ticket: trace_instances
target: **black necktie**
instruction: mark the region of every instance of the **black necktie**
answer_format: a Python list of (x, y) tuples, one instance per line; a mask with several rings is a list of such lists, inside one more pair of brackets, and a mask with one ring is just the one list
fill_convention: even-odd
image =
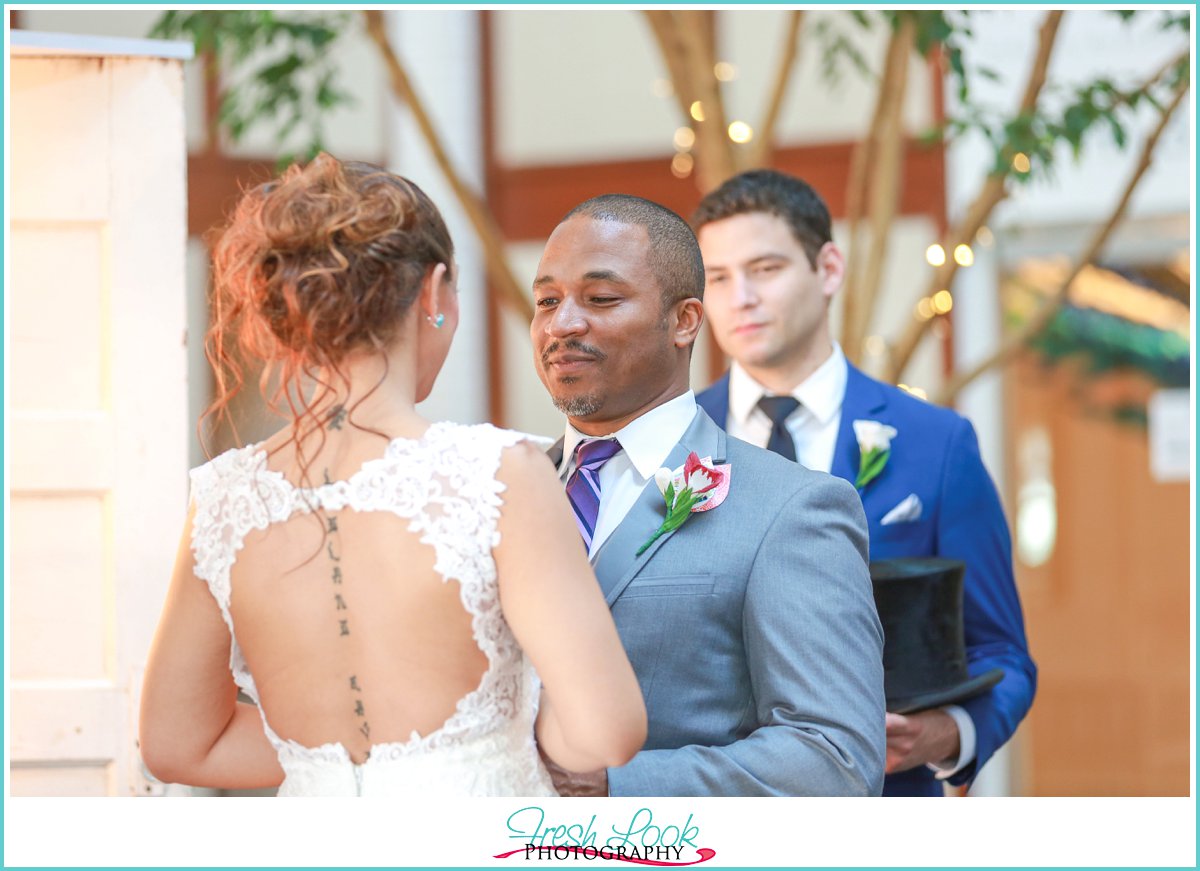
[(795, 445), (792, 437), (785, 424), (786, 419), (801, 405), (798, 400), (790, 396), (763, 396), (758, 402), (758, 407), (772, 420), (772, 427), (767, 449), (777, 453), (789, 460), (796, 461)]

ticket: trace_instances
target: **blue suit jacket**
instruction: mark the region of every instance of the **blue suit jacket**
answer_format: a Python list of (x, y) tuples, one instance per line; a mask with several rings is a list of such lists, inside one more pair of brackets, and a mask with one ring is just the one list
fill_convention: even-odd
[[(1005, 676), (991, 691), (962, 703), (976, 727), (976, 761), (949, 779), (953, 785), (968, 784), (997, 749), (1009, 739), (1033, 702), (1037, 670), (1028, 652), (1021, 609), (1013, 578), (1010, 535), (996, 489), (982, 462), (972, 424), (953, 411), (923, 402), (900, 390), (876, 381), (850, 366), (831, 473), (854, 483), (858, 468), (859, 452), (851, 423), (860, 419), (879, 421), (897, 429), (886, 468), (860, 493), (869, 526), (871, 560), (932, 555), (963, 560), (967, 566), (964, 582), (964, 624), (969, 673), (974, 676), (995, 668), (1002, 668)], [(885, 778), (884, 795), (942, 795), (942, 788), (929, 769), (923, 766)], [(698, 402), (722, 427), (728, 423), (728, 374), (698, 396)], [(920, 519), (881, 526), (882, 516), (914, 492), (924, 505)]]

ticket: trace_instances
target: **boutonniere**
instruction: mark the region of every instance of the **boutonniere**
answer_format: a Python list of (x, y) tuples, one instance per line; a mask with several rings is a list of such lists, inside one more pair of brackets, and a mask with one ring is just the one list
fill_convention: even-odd
[(678, 528), (694, 513), (710, 510), (723, 502), (728, 492), (731, 468), (729, 464), (713, 466), (711, 458), (700, 459), (695, 452), (691, 452), (683, 466), (673, 471), (665, 467), (658, 470), (655, 477), (655, 482), (664, 498), (667, 514), (661, 526), (639, 549), (635, 555), (640, 556), (661, 536)]
[(852, 424), (860, 452), (860, 464), (855, 484), (856, 488), (860, 490), (881, 473), (889, 460), (891, 440), (898, 435), (897, 429), (874, 420), (854, 420)]

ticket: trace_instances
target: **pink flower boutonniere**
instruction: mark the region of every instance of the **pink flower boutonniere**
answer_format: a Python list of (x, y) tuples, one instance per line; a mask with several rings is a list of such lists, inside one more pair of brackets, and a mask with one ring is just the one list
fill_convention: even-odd
[(660, 469), (655, 477), (656, 484), (664, 496), (667, 512), (666, 517), (659, 528), (639, 549), (636, 555), (640, 556), (661, 536), (678, 528), (694, 513), (710, 510), (721, 504), (728, 493), (731, 468), (729, 464), (713, 466), (711, 458), (700, 459), (695, 452), (691, 452), (684, 466), (673, 471), (665, 467)]

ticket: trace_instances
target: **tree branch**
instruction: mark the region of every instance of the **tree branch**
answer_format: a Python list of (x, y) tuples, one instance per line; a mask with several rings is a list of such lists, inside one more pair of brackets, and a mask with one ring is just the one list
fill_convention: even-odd
[[(1000, 202), (1007, 198), (1006, 173), (988, 175), (982, 188), (958, 225), (948, 232), (942, 243), (947, 255), (945, 264), (937, 268), (927, 285), (922, 297), (930, 297), (939, 290), (949, 288), (959, 268), (952, 251), (960, 244), (969, 244)], [(1033, 111), (1045, 82), (1049, 64), (1064, 10), (1049, 11), (1039, 31), (1037, 51), (1031, 67), (1017, 112), (1018, 117)], [(924, 320), (913, 319), (893, 347), (888, 378), (894, 382), (898, 381), (916, 348), (933, 322), (931, 318)]]
[(916, 23), (911, 15), (902, 15), (889, 43), (877, 107), (878, 125), (872, 133), (878, 137), (873, 150), (877, 156), (871, 163), (871, 175), (868, 193), (870, 201), (870, 244), (861, 283), (856, 283), (853, 305), (847, 298), (848, 311), (844, 315), (844, 349), (852, 361), (858, 362), (863, 338), (870, 326), (870, 318), (879, 295), (883, 267), (886, 257), (891, 226), (897, 213), (902, 183), (902, 163), (905, 146), (903, 111), (910, 59), (915, 45)]
[(1164, 131), (1189, 89), (1187, 80), (1180, 82), (1171, 101), (1161, 113), (1157, 124), (1143, 145), (1138, 161), (1116, 205), (1103, 226), (1099, 228), (1073, 266), (1067, 277), (1060, 286), (1019, 329), (1007, 336), (996, 351), (964, 373), (959, 374), (948, 383), (938, 395), (937, 401), (944, 404), (950, 402), (969, 384), (990, 368), (1006, 362), (1047, 327), (1067, 299), (1070, 287), (1086, 267), (1093, 264), (1126, 214), (1133, 195), (1152, 163), (1153, 154)]
[(775, 130), (799, 54), (799, 43), (804, 17), (804, 10), (794, 10), (791, 14), (784, 42), (784, 48), (766, 111), (756, 133), (755, 143), (750, 152), (748, 163), (750, 167), (763, 167), (768, 164), (774, 145)]
[(691, 124), (689, 110), (694, 97), (685, 55), (685, 49), (678, 36), (678, 31), (674, 25), (671, 10), (643, 10), (643, 14), (649, 23), (657, 43), (673, 87), (675, 97), (685, 123)]
[(503, 237), (495, 221), (481, 199), (462, 179), (447, 154), (427, 112), (388, 37), (383, 13), (379, 10), (364, 10), (368, 34), (379, 50), (388, 70), (390, 85), (395, 97), (407, 106), (435, 160), (449, 183), (481, 240), (484, 250), (487, 275), (492, 284), (500, 293), (500, 299), (515, 312), (528, 320), (533, 316), (532, 301), (513, 275), (505, 254)]
[(693, 95), (702, 105), (705, 120), (694, 125), (697, 135), (697, 180), (702, 192), (708, 192), (736, 173), (737, 165), (732, 143), (726, 132), (727, 122), (720, 85), (714, 73), (715, 59), (705, 17), (712, 13), (702, 10), (682, 10), (671, 13), (679, 36), (684, 47), (689, 80), (694, 88)]

